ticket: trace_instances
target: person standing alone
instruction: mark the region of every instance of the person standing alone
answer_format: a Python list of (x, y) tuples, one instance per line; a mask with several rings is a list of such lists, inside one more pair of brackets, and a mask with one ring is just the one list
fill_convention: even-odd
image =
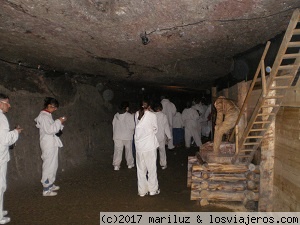
[(40, 112), (39, 116), (35, 119), (36, 127), (39, 128), (40, 138), (40, 145), (42, 153), (41, 157), (43, 161), (42, 170), (42, 178), (41, 182), (43, 186), (43, 196), (55, 196), (58, 194), (55, 192), (61, 188), (59, 186), (53, 185), (56, 179), (56, 175), (58, 166), (58, 148), (63, 146), (63, 145), (59, 137), (62, 134), (63, 124), (66, 120), (64, 116), (54, 121), (52, 117), (52, 113), (58, 109), (59, 105), (58, 101), (54, 98), (50, 97), (46, 97), (44, 100), (44, 109)]
[(9, 150), (9, 146), (12, 145), (18, 140), (19, 134), (23, 130), (18, 126), (14, 130), (10, 131), (9, 128), (9, 124), (7, 119), (5, 115), (4, 114), (8, 112), (10, 108), (9, 98), (7, 95), (0, 93), (0, 224), (5, 224), (11, 221), (9, 217), (5, 217), (8, 213), (9, 212), (3, 210), (3, 201), (4, 193), (6, 189), (6, 181), (7, 167), (7, 163), (10, 159)]

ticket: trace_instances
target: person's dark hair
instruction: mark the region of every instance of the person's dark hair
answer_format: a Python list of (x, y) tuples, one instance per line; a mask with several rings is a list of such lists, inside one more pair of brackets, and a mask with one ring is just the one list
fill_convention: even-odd
[(54, 106), (58, 108), (59, 106), (59, 102), (54, 98), (50, 97), (46, 97), (44, 100), (44, 108), (48, 108), (47, 107), (49, 104)]
[(139, 112), (138, 120), (139, 120), (143, 117), (145, 110), (146, 109), (150, 106), (149, 101), (145, 99), (142, 101), (141, 109), (140, 107)]
[(192, 104), (189, 100), (186, 104), (186, 108), (191, 108)]
[(163, 107), (162, 104), (157, 102), (157, 103), (154, 104), (154, 111), (157, 112), (158, 111), (162, 111)]
[(10, 98), (6, 95), (2, 93), (0, 93), (0, 99), (8, 99)]
[(119, 113), (122, 114), (126, 112), (127, 107), (129, 107), (129, 102), (128, 101), (124, 101), (120, 104), (119, 109)]

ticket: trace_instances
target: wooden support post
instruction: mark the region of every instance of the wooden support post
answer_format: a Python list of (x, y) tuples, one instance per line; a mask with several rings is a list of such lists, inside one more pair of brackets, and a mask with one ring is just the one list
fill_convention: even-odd
[(262, 89), (263, 97), (267, 96), (266, 95), (266, 82), (265, 71), (265, 67), (264, 60), (261, 60), (261, 73), (262, 85)]
[[(273, 192), (274, 172), (274, 168), (275, 146), (275, 120), (270, 124), (270, 125), (265, 137), (262, 142), (261, 147), (261, 158), (260, 169), (262, 172), (260, 178), (260, 198), (258, 207), (258, 211), (267, 212), (273, 212)], [(265, 104), (274, 105), (275, 99), (265, 100)], [(262, 113), (270, 113), (270, 109), (266, 107)], [(276, 91), (272, 90), (269, 95), (275, 95)], [(275, 86), (274, 82), (271, 86)]]
[(238, 129), (238, 125), (236, 125), (235, 128), (235, 155), (237, 155), (239, 151), (239, 147), (238, 142), (239, 141), (238, 134), (239, 136)]

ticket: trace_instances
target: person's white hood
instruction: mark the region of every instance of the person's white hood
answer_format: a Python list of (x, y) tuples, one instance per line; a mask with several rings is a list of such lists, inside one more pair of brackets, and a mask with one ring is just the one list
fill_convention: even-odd
[(39, 128), (40, 132), (40, 142), (41, 146), (45, 146), (43, 147), (49, 146), (49, 147), (54, 144), (54, 146), (61, 147), (63, 146), (61, 141), (60, 138), (55, 135), (57, 133), (61, 130), (63, 129), (63, 125), (62, 125), (60, 120), (58, 119), (54, 121), (52, 117), (51, 113), (48, 112), (43, 110), (44, 111), (41, 111), (38, 117), (34, 120), (36, 123), (36, 127)]
[(120, 113), (116, 113), (113, 120), (112, 125), (113, 123), (113, 139), (116, 140), (131, 140), (133, 139), (134, 129), (135, 128), (134, 115), (131, 114), (127, 112), (121, 114)]

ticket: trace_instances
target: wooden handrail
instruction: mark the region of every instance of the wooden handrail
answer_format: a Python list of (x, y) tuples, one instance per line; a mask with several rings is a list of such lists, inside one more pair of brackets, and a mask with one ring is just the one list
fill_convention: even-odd
[[(235, 126), (237, 126), (243, 114), (244, 110), (246, 106), (250, 95), (253, 89), (256, 82), (256, 80), (261, 70), (262, 60), (263, 62), (270, 46), (271, 42), (269, 41), (268, 41), (264, 50), (262, 57), (258, 66), (255, 74), (250, 87), (243, 104), (240, 110), (240, 111), (239, 115), (235, 124)], [(233, 131), (230, 136), (229, 141), (233, 141), (233, 137), (235, 133), (235, 131)]]
[(265, 66), (264, 61), (261, 61), (261, 77), (262, 87), (263, 97), (266, 97), (266, 81), (265, 70)]

